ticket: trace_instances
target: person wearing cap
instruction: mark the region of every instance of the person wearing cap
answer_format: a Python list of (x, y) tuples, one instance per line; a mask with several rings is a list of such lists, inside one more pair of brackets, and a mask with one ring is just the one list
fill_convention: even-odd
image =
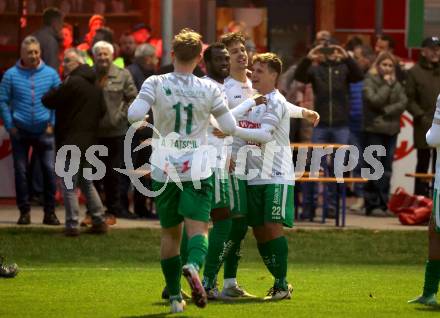
[(84, 42), (77, 46), (78, 49), (83, 51), (87, 51), (91, 50), (93, 40), (95, 36), (97, 30), (105, 26), (105, 20), (103, 16), (98, 14), (94, 14), (89, 20), (89, 31), (85, 36)]
[[(423, 40), (421, 44), (422, 48), (419, 60), (408, 72), (406, 88), (407, 95), (409, 99), (407, 109), (413, 117), (414, 128), (413, 130), (414, 146), (417, 151), (417, 156), (416, 173), (427, 173), (431, 158), (433, 159), (432, 167), (435, 167), (436, 156), (435, 149), (428, 146), (425, 136), (431, 125), (436, 105), (436, 99), (440, 92), (440, 39), (437, 37), (428, 37)], [(414, 192), (415, 194), (429, 196), (429, 184), (416, 178)]]

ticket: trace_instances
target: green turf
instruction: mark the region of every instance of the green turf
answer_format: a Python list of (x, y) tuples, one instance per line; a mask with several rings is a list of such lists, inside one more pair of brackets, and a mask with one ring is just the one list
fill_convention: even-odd
[[(22, 270), (15, 279), (0, 279), (0, 317), (164, 317), (168, 311), (168, 304), (160, 300), (163, 281), (158, 260), (159, 242), (159, 230), (116, 230), (103, 237), (83, 235), (78, 238), (64, 238), (58, 229), (0, 229), (0, 253), (17, 262)], [(423, 264), (425, 259), (427, 242), (426, 233), (420, 232), (325, 231), (296, 231), (289, 234), (290, 262), (288, 278), (295, 288), (293, 300), (274, 303), (264, 303), (260, 300), (232, 303), (210, 302), (207, 308), (202, 310), (190, 304), (184, 314), (188, 317), (420, 317), (438, 317), (440, 310), (406, 304), (407, 300), (419, 294), (423, 281)], [(248, 235), (245, 245), (243, 260), (239, 270), (239, 281), (251, 292), (262, 297), (273, 282), (259, 258), (252, 236)]]

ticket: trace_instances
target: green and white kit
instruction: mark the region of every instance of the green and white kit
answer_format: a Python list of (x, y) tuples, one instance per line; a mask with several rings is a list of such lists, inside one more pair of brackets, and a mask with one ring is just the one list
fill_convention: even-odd
[(282, 223), (288, 227), (293, 227), (294, 211), (293, 201), (294, 183), (294, 169), (289, 139), (290, 119), (285, 99), (277, 89), (266, 95), (267, 105), (260, 105), (252, 108), (247, 117), (249, 127), (260, 127), (261, 124), (268, 124), (277, 128), (273, 131), (273, 140), (263, 145), (250, 145), (262, 153), (258, 156), (247, 155), (247, 164), (248, 174), (255, 172), (256, 176), (248, 181), (247, 193), (248, 205), (248, 219), (249, 225), (254, 226), (262, 225), (266, 222)]
[[(245, 216), (247, 213), (247, 183), (244, 177), (231, 173), (229, 178), (230, 204), (230, 208), (232, 216), (235, 217)], [(248, 78), (246, 82), (241, 82), (236, 80), (231, 77), (225, 78), (224, 86), (224, 90), (227, 97), (229, 109), (233, 109), (246, 100), (250, 98), (255, 94), (255, 90), (252, 87), (252, 83)], [(232, 146), (232, 159), (236, 161), (237, 152), (242, 146), (246, 145), (246, 141), (234, 136)], [(246, 119), (247, 114), (235, 118), (240, 126), (242, 126)]]

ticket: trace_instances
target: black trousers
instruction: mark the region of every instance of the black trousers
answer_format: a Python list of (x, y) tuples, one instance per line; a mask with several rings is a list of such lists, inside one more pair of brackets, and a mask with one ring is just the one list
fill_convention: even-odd
[(108, 150), (108, 156), (100, 157), (106, 167), (106, 173), (103, 179), (99, 181), (103, 187), (105, 198), (104, 203), (107, 209), (107, 213), (117, 215), (121, 212), (120, 189), (120, 173), (114, 170), (114, 168), (120, 168), (123, 160), (123, 146), (124, 136), (116, 136), (118, 137), (99, 138), (98, 144), (106, 146)]
[(382, 156), (377, 158), (383, 166), (384, 172), (382, 176), (377, 180), (369, 180), (364, 187), (364, 192), (365, 206), (367, 214), (377, 208), (384, 210), (386, 210), (389, 197), (391, 176), (392, 176), (392, 169), (393, 159), (396, 147), (397, 135), (387, 136), (389, 135), (366, 132), (364, 135), (364, 149), (371, 145), (383, 145), (387, 151), (386, 156)]
[[(151, 146), (145, 147), (135, 152), (133, 150), (138, 146), (146, 139), (150, 138), (150, 136), (136, 132), (132, 141), (132, 151), (131, 156), (134, 168), (136, 169), (148, 162), (150, 162), (151, 150)], [(146, 202), (147, 198), (135, 188), (133, 190), (133, 198), (134, 212), (137, 216), (142, 217), (147, 217), (152, 212), (147, 209)], [(130, 188), (131, 182), (129, 176), (121, 175), (120, 186), (121, 203), (123, 211), (128, 212), (129, 210), (129, 204), (128, 193)], [(151, 178), (142, 177), (140, 180), (143, 186), (151, 190)], [(125, 168), (125, 164), (123, 162), (122, 166)]]
[[(428, 171), (430, 160), (432, 157), (432, 173), (435, 173), (436, 155), (436, 149), (427, 148), (429, 149), (417, 149), (417, 156), (416, 173), (427, 173)], [(429, 182), (424, 181), (418, 178), (415, 178), (414, 194), (419, 195), (429, 196)]]

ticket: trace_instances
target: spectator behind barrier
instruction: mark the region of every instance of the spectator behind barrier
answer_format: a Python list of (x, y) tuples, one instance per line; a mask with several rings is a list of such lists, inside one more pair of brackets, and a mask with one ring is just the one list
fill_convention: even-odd
[(54, 145), (53, 128), (55, 119), (54, 112), (46, 109), (41, 102), (41, 97), (49, 90), (59, 85), (60, 81), (58, 74), (54, 69), (46, 65), (40, 58), (41, 51), (39, 41), (33, 36), (27, 36), (21, 43), (20, 60), (12, 67), (7, 70), (0, 85), (0, 108), (5, 127), (11, 138), (14, 164), (16, 197), (17, 205), (20, 212), (20, 217), (17, 223), (21, 225), (30, 224), (29, 182), (28, 178), (29, 168), (28, 156), (30, 148), (40, 161), (42, 166), (44, 198), (44, 215), (43, 224), (56, 225), (60, 224), (55, 214), (55, 198)]
[[(349, 115), (349, 84), (363, 80), (363, 75), (356, 63), (342, 47), (335, 44), (335, 40), (327, 40), (324, 38), (321, 43), (310, 51), (307, 56), (299, 64), (295, 72), (294, 79), (304, 83), (311, 83), (313, 88), (315, 110), (322, 116), (319, 125), (313, 129), (312, 143), (328, 143), (347, 144), (349, 139), (349, 129), (348, 125)], [(304, 200), (303, 204), (304, 208), (301, 218), (313, 220), (315, 214), (316, 202), (315, 191), (316, 193), (316, 184), (304, 184)], [(335, 214), (335, 208), (336, 204), (335, 199), (335, 184), (327, 184), (330, 201), (328, 203), (328, 216), (332, 218)], [(331, 163), (328, 171), (330, 175), (333, 175), (333, 169)], [(322, 161), (322, 166), (327, 167), (325, 155)]]
[(99, 129), (98, 134), (99, 140), (99, 144), (104, 145), (108, 148), (108, 156), (102, 157), (107, 172), (103, 180), (105, 195), (106, 199), (105, 204), (107, 208), (107, 213), (113, 216), (126, 217), (132, 217), (126, 215), (121, 207), (120, 198), (120, 186), (119, 188), (120, 174), (113, 169), (120, 168), (123, 160), (123, 141), (128, 128), (127, 113), (128, 107), (137, 95), (137, 90), (131, 75), (127, 70), (116, 67), (113, 63), (113, 47), (110, 43), (103, 41), (99, 41), (93, 47), (93, 54), (95, 62), (94, 68), (97, 76), (97, 80), (103, 91), (104, 100), (106, 108), (106, 113), (99, 123)]
[(396, 70), (397, 60), (390, 52), (382, 52), (376, 59), (364, 82), (363, 95), (364, 98), (363, 103), (364, 116), (363, 121), (364, 141), (364, 148), (373, 145), (381, 145), (385, 147), (387, 155), (378, 157), (384, 168), (384, 175), (378, 180), (369, 180), (365, 186), (364, 193), (366, 215), (379, 214), (387, 214), (387, 206), (390, 188), (390, 183), (392, 172), (392, 164), (397, 140), (397, 136), (400, 131), (400, 117), (406, 108), (407, 100), (404, 87), (396, 78)]
[(66, 215), (65, 236), (79, 236), (79, 207), (75, 186), (79, 185), (86, 198), (88, 210), (92, 217), (93, 224), (91, 230), (95, 233), (107, 233), (107, 225), (105, 224), (103, 206), (100, 198), (92, 182), (82, 177), (82, 169), (89, 166), (85, 158), (85, 154), (88, 148), (97, 143), (98, 126), (96, 124), (104, 114), (105, 108), (103, 102), (102, 91), (96, 84), (96, 76), (92, 68), (86, 64), (81, 52), (77, 48), (67, 49), (63, 62), (65, 81), (59, 86), (46, 93), (42, 100), (45, 106), (55, 110), (56, 119), (55, 134), (57, 150), (64, 146), (74, 145), (80, 149), (79, 153), (70, 152), (70, 156), (66, 158), (65, 171), (72, 171), (71, 163), (75, 158), (79, 163), (78, 171), (72, 178), (72, 185), (67, 184), (66, 180), (62, 180), (63, 195)]
[[(413, 132), (414, 140), (414, 145), (417, 150), (417, 164), (415, 169), (417, 173), (427, 173), (431, 158), (433, 159), (432, 166), (435, 171), (436, 155), (436, 151), (427, 145), (425, 136), (431, 125), (435, 110), (437, 97), (440, 93), (440, 41), (438, 37), (427, 37), (421, 44), (422, 48), (419, 60), (415, 66), (408, 71), (406, 90), (408, 97), (408, 111), (412, 114), (414, 126)], [(415, 178), (415, 183), (414, 194), (429, 196), (429, 183), (425, 182), (419, 178)]]

